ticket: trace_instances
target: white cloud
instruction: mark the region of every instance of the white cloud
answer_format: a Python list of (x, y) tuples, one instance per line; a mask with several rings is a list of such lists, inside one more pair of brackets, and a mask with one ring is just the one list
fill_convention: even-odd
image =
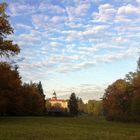
[(25, 24), (19, 23), (18, 23), (14, 26), (16, 26), (16, 28), (20, 29), (31, 30), (33, 28), (30, 26)]
[(54, 24), (65, 23), (66, 21), (66, 17), (60, 16), (54, 16), (51, 18), (51, 22)]
[[(62, 98), (69, 99), (70, 96), (72, 92), (75, 92), (76, 93), (76, 97), (77, 95), (80, 99), (81, 97), (83, 101), (86, 102), (90, 99), (99, 100), (102, 98), (105, 91), (105, 89), (107, 86), (108, 85), (103, 85), (97, 86), (99, 85), (86, 84), (83, 84), (79, 85), (71, 87), (67, 88), (69, 87), (64, 87), (64, 86), (60, 89), (64, 89), (62, 90), (56, 89), (56, 92), (59, 98)], [(54, 90), (50, 90), (49, 92), (51, 98), (52, 95), (52, 91)]]
[(90, 51), (97, 51), (98, 50), (97, 47), (79, 47), (79, 50)]
[(112, 5), (108, 4), (102, 4), (104, 5), (100, 5), (98, 8), (99, 12), (98, 13), (96, 12), (93, 13), (93, 18), (96, 20), (94, 21), (106, 22), (114, 19), (116, 13), (116, 9), (114, 9), (114, 7)]
[(136, 7), (130, 4), (129, 4), (125, 6), (123, 6), (119, 8), (117, 13), (120, 14), (124, 14), (125, 15), (129, 14), (140, 15), (140, 8), (138, 7)]
[(38, 9), (43, 12), (47, 11), (48, 12), (49, 10), (50, 13), (61, 14), (65, 13), (65, 9), (57, 5), (54, 5), (45, 1), (43, 2), (41, 2)]
[(96, 34), (101, 32), (108, 28), (110, 26), (106, 25), (100, 25), (93, 27), (91, 29), (91, 27), (86, 30), (87, 31), (81, 32), (78, 34), (87, 35)]
[(82, 28), (83, 26), (80, 22), (79, 24), (77, 23), (71, 22), (67, 22), (66, 24), (68, 27), (77, 29), (78, 28)]
[(49, 46), (54, 47), (57, 47), (61, 45), (60, 43), (56, 42), (49, 42), (51, 43), (47, 45)]
[(71, 41), (78, 38), (81, 39), (79, 38), (83, 38), (87, 36), (94, 35), (100, 35), (98, 34), (102, 35), (99, 33), (104, 33), (107, 28), (108, 30), (109, 26), (107, 25), (97, 25), (93, 27), (89, 27), (82, 31), (70, 30), (63, 31), (62, 33), (67, 34), (67, 39), (65, 40), (70, 41)]
[[(44, 30), (53, 30), (53, 32), (55, 27), (55, 29), (61, 24), (62, 25), (66, 22), (67, 18), (64, 16), (50, 16), (43, 14), (35, 14), (33, 15), (32, 16), (32, 22), (34, 26), (36, 29), (40, 29), (44, 28)], [(58, 29), (57, 30), (58, 32)]]
[[(95, 51), (100, 51), (101, 49), (109, 49), (112, 48), (112, 49), (122, 49), (123, 47), (118, 45), (114, 45), (114, 44), (109, 44), (109, 42), (106, 42), (106, 43), (98, 43), (98, 44), (96, 44), (93, 46), (92, 47), (87, 47), (87, 46), (86, 47), (79, 47), (79, 50), (83, 50), (83, 51), (94, 51), (95, 52)], [(116, 42), (125, 41), (123, 39), (119, 37), (119, 38), (115, 38), (115, 40)], [(111, 42), (111, 41), (110, 41)]]
[(94, 61), (84, 62), (80, 63), (75, 66), (75, 69), (81, 70), (87, 68), (88, 68), (96, 64), (96, 63), (95, 59)]
[(126, 17), (122, 15), (116, 15), (115, 22), (118, 23), (130, 23), (131, 21), (131, 19), (129, 19)]
[(46, 28), (49, 20), (49, 16), (41, 14), (34, 14), (36, 15), (32, 15), (32, 22), (36, 29), (37, 27), (37, 29), (40, 28), (44, 28), (44, 26), (46, 30)]
[[(133, 18), (135, 20), (140, 14), (140, 8), (139, 6), (135, 6), (131, 4), (129, 4), (122, 6), (118, 7), (118, 8), (113, 6), (113, 5), (106, 3), (108, 4), (99, 5), (98, 10), (100, 11), (98, 12), (94, 12), (93, 15), (93, 22), (107, 22), (109, 25), (110, 23), (113, 24), (115, 22), (119, 23), (121, 22), (125, 22), (127, 23), (132, 21)], [(135, 16), (137, 17), (134, 17)]]
[(88, 10), (90, 6), (88, 3), (80, 3), (82, 4), (78, 4), (75, 6), (70, 6), (66, 7), (66, 10), (68, 18), (69, 21), (73, 21), (77, 18), (75, 17), (78, 17), (86, 15)]
[(137, 3), (140, 4), (140, 0), (136, 0)]
[(41, 40), (39, 36), (38, 37), (34, 34), (30, 33), (32, 34), (23, 34), (19, 35), (18, 39), (19, 37), (19, 40), (27, 41), (25, 42), (30, 42), (34, 43), (40, 41)]
[(114, 41), (120, 43), (124, 43), (128, 41), (129, 40), (124, 37), (118, 36), (120, 37), (116, 37), (115, 36)]
[(18, 3), (10, 3), (9, 6), (10, 14), (14, 16), (22, 15), (27, 14), (31, 14), (36, 12), (36, 7), (28, 4), (23, 4), (16, 2)]
[(30, 32), (19, 34), (20, 35), (15, 35), (13, 38), (13, 39), (18, 45), (22, 47), (23, 46), (29, 46), (32, 45), (30, 46), (35, 45), (33, 46), (40, 44), (41, 43), (41, 39), (42, 35), (41, 32), (40, 32), (36, 30), (31, 29), (31, 30), (28, 31)]
[(135, 48), (130, 47), (129, 49), (128, 47), (128, 49), (124, 51), (125, 50), (118, 52), (113, 52), (109, 54), (106, 54), (102, 56), (98, 56), (97, 59), (98, 61), (105, 62), (111, 62), (115, 60), (123, 59), (131, 56), (134, 56), (140, 52), (140, 48), (135, 47)]

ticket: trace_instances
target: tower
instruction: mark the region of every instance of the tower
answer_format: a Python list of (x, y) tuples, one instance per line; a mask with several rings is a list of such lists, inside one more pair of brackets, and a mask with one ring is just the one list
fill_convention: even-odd
[(53, 99), (57, 99), (56, 92), (54, 91), (52, 98)]

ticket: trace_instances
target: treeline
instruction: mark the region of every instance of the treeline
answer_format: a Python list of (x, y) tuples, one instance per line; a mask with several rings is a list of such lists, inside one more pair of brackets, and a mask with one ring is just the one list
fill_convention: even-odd
[(103, 113), (102, 100), (88, 100), (88, 102), (86, 103), (83, 102), (81, 98), (78, 100), (78, 106), (79, 114), (82, 114), (80, 115), (85, 114), (90, 115), (96, 117), (104, 116), (103, 115)]
[(9, 64), (0, 62), (0, 67), (0, 116), (17, 115), (41, 115), (44, 113), (45, 109), (45, 97), (43, 93), (41, 82), (37, 83), (32, 83), (32, 82), (29, 84), (24, 83), (22, 84), (21, 78), (16, 68), (11, 67)]
[(140, 57), (137, 63), (138, 65), (136, 72), (130, 72), (127, 74), (126, 75), (124, 79), (119, 79), (110, 85), (108, 87), (105, 92), (103, 99), (103, 103), (104, 113), (105, 117), (109, 120), (113, 120), (132, 121), (139, 121), (140, 123)]
[(103, 111), (102, 100), (96, 101), (98, 100), (88, 100), (88, 102), (86, 103), (83, 102), (82, 98), (80, 98), (76, 97), (76, 94), (74, 93), (72, 93), (69, 100), (69, 110), (70, 114), (75, 115), (90, 115), (96, 117), (104, 116), (103, 115)]
[(20, 52), (20, 49), (17, 44), (14, 44), (12, 40), (7, 39), (7, 35), (9, 35), (13, 33), (13, 29), (10, 25), (9, 20), (8, 22), (8, 17), (5, 12), (5, 10), (7, 6), (5, 3), (1, 3), (0, 6), (0, 57), (4, 58), (0, 60), (0, 114), (1, 116), (14, 115), (41, 115), (44, 113), (45, 109), (45, 96), (44, 96), (42, 87), (41, 82), (37, 83), (29, 83), (31, 84), (22, 83), (21, 78), (18, 71), (18, 67), (17, 66), (13, 66), (6, 62), (2, 61), (6, 57), (8, 57), (10, 61), (10, 57), (16, 55)]

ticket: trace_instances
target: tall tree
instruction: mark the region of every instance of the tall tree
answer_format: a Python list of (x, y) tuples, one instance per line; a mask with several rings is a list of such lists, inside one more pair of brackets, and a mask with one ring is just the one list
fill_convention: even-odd
[(44, 93), (41, 81), (40, 80), (38, 85), (37, 85), (39, 93), (40, 93), (40, 95), (44, 96)]
[[(2, 62), (0, 62), (0, 101), (1, 99), (0, 108), (0, 114), (2, 115), (6, 115), (15, 114), (17, 110), (17, 107), (19, 107), (19, 105), (16, 105), (17, 101), (18, 100), (16, 100), (18, 96), (16, 95), (20, 92), (18, 92), (21, 87), (21, 79), (18, 72), (16, 67), (14, 68), (12, 68), (9, 64)], [(9, 17), (5, 12), (7, 5), (6, 3), (0, 3), (0, 57), (5, 56), (9, 57), (9, 56), (18, 54), (20, 51), (20, 50), (17, 44), (14, 44), (12, 40), (8, 40), (7, 37), (7, 36), (12, 34), (13, 33), (13, 29), (10, 24), (8, 20), (8, 16)]]
[[(136, 118), (140, 118), (140, 68), (137, 72), (137, 77), (136, 75), (133, 79), (132, 86), (133, 91), (132, 94), (133, 92), (131, 107), (131, 111), (132, 115), (138, 117)], [(140, 119), (139, 120), (140, 122)]]
[[(43, 92), (42, 86), (40, 81), (39, 87), (36, 86), (38, 85), (33, 83), (31, 84), (22, 84), (21, 78), (19, 75), (18, 68), (17, 66), (13, 67), (9, 65), (10, 64), (4, 62), (0, 62), (0, 115), (41, 115), (44, 113), (45, 107), (45, 100), (43, 95), (40, 95), (44, 93)], [(6, 56), (9, 57), (12, 55), (14, 55), (18, 54), (20, 50), (17, 44), (12, 44), (14, 43), (10, 40), (6, 40), (7, 35), (13, 34), (13, 30), (8, 20), (8, 16), (6, 15), (5, 10), (7, 6), (5, 3), (1, 3), (0, 6), (0, 57)]]
[(140, 56), (137, 62), (137, 70), (140, 71)]
[(9, 57), (10, 55), (14, 55), (19, 53), (20, 51), (20, 50), (17, 44), (14, 44), (12, 40), (5, 39), (7, 38), (7, 35), (11, 35), (13, 33), (13, 29), (10, 24), (8, 20), (8, 16), (9, 17), (5, 12), (7, 5), (6, 3), (0, 3), (0, 57), (5, 56)]
[(76, 94), (74, 93), (72, 93), (69, 100), (69, 106), (70, 114), (73, 115), (78, 115), (78, 101), (76, 97)]
[(40, 80), (37, 86), (39, 94), (42, 100), (43, 106), (44, 104), (44, 113), (45, 111), (45, 106), (46, 100), (45, 102), (45, 97), (42, 85), (41, 81)]

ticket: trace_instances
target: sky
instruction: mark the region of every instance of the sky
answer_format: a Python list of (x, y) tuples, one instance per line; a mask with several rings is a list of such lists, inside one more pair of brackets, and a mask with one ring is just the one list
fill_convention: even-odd
[(23, 82), (29, 82), (31, 81), (36, 82), (41, 81), (47, 98), (51, 97), (54, 90), (59, 98), (69, 98), (70, 94), (74, 92), (85, 101), (92, 99), (100, 99), (103, 95), (105, 90), (109, 84), (120, 78), (124, 78), (127, 73), (131, 71), (135, 71), (137, 67), (137, 61), (139, 56), (140, 46), (140, 0), (5, 0), (8, 4), (7, 12), (10, 16), (9, 18), (11, 25), (14, 29), (14, 34), (8, 37), (18, 44), (21, 49), (19, 56), (12, 58), (19, 66), (20, 76), (21, 74)]

